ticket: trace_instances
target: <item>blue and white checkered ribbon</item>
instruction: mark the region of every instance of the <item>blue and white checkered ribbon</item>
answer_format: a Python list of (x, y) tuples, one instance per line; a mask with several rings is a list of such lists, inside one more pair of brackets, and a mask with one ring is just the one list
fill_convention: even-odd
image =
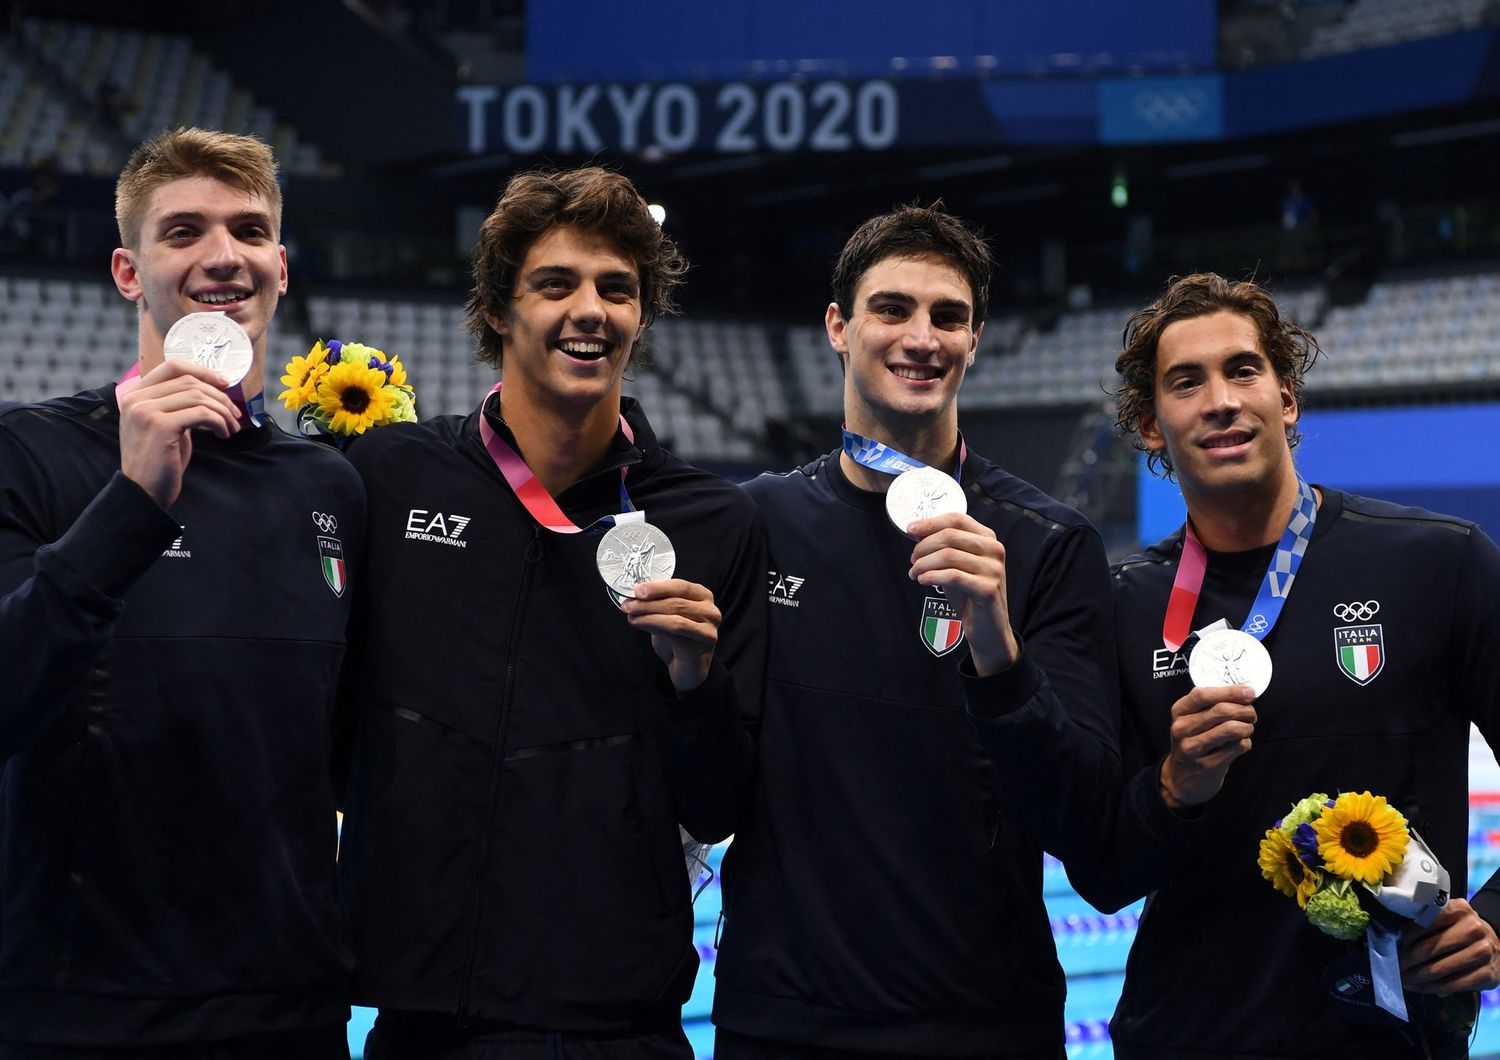
[[(841, 430), (843, 450), (856, 463), (876, 471), (894, 475), (910, 470), (926, 467), (924, 463), (883, 443), (860, 435), (843, 426)], [(956, 479), (961, 478), (962, 466), (967, 454), (966, 445), (960, 435), (960, 451), (958, 464), (952, 476)]]
[(1289, 595), (1314, 529), (1317, 513), (1316, 497), (1309, 483), (1298, 474), (1298, 498), (1242, 629), (1258, 639), (1263, 639), (1274, 626)]

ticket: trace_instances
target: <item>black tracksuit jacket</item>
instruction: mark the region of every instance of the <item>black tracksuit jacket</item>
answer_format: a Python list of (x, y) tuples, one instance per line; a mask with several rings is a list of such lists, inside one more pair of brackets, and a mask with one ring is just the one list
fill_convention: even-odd
[[(382, 428), (348, 450), (370, 493), (370, 555), (348, 685), (356, 735), (343, 838), (343, 876), (358, 958), (356, 999), (385, 1010), (554, 1031), (621, 1035), (676, 1020), (696, 974), (691, 904), (677, 824), (706, 841), (727, 835), (749, 781), (751, 747), (738, 716), (741, 702), (756, 702), (764, 650), (764, 536), (747, 497), (736, 487), (663, 451), (633, 399), (624, 400), (635, 443), (618, 434), (605, 463), (556, 499), (579, 527), (619, 510), (620, 466), (633, 504), (669, 535), (677, 554), (676, 576), (710, 587), (724, 618), (712, 672), (704, 686), (677, 700), (646, 633), (630, 628), (594, 566), (598, 536), (544, 530), (524, 509), (482, 446), (476, 414)], [(487, 412), (502, 435), (515, 444), (499, 417)]]
[[(1114, 577), (1127, 763), (1140, 767), (1126, 791), (1126, 817), (1145, 825), (1137, 833), (1121, 830), (1119, 857), (1098, 882), (1097, 902), (1108, 909), (1150, 892), (1129, 960), (1123, 995), (1111, 1026), (1116, 1056), (1133, 1060), (1308, 1058), (1375, 1060), (1424, 1055), (1394, 1029), (1344, 1020), (1329, 995), (1324, 969), (1364, 947), (1327, 937), (1308, 922), (1296, 902), (1273, 889), (1256, 866), (1260, 839), (1294, 802), (1315, 792), (1368, 791), (1386, 796), (1419, 831), (1451, 874), (1454, 895), (1466, 894), (1468, 813), (1467, 764), (1471, 721), (1495, 747), (1500, 734), (1500, 550), (1477, 526), (1467, 521), (1324, 488), (1314, 533), (1279, 620), (1263, 640), (1275, 665), (1271, 684), (1258, 701), (1252, 749), (1231, 765), (1222, 790), (1189, 820), (1169, 813), (1158, 794), (1157, 769), (1169, 746), (1170, 705), (1192, 687), (1186, 661), (1196, 637), (1175, 654), (1162, 645), (1162, 623), (1181, 552), (1181, 531), (1118, 566)], [(1224, 617), (1236, 629), (1245, 621), (1271, 556), (1268, 547), (1240, 553), (1211, 553), (1192, 629)], [(1380, 665), (1371, 676), (1346, 670), (1339, 650), (1352, 634), (1379, 645)], [(1500, 923), (1500, 884), (1491, 878), (1474, 898), (1474, 906), (1491, 924)]]
[[(1064, 984), (1042, 895), (1042, 850), (1073, 860), (1095, 856), (1110, 831), (1104, 807), (1120, 778), (1107, 567), (1100, 539), (1082, 516), (970, 451), (961, 473), (970, 515), (993, 530), (1005, 546), (1010, 619), (1024, 645), (1020, 660), (1002, 674), (975, 678), (941, 593), (908, 578), (913, 543), (886, 518), (884, 495), (856, 489), (843, 474), (836, 452), (785, 475), (764, 475), (746, 485), (766, 522), (771, 550), (771, 639), (764, 710), (758, 729), (759, 780), (751, 812), (725, 856), (723, 938), (716, 968), (715, 1021), (719, 1028), (777, 1043), (909, 1056), (1057, 1057), (1064, 1048)], [(986, 746), (1039, 748), (997, 767)]]
[(266, 425), (221, 441), (197, 431), (180, 498), (167, 513), (120, 471), (119, 415), (112, 386), (66, 398), (0, 410), (0, 636), (5, 666), (0, 695), (0, 1040), (90, 1047), (195, 1043), (342, 1025), (348, 1018), (349, 948), (343, 943), (335, 881), (335, 811), (330, 771), (330, 727), (351, 596), (343, 581), (360, 566), (364, 508), (361, 483), (337, 452)]

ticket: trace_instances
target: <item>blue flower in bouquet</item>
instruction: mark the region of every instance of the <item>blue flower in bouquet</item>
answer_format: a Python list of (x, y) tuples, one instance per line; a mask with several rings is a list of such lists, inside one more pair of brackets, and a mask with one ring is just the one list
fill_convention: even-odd
[(1291, 835), (1292, 843), (1299, 857), (1310, 867), (1320, 869), (1324, 867), (1324, 862), (1318, 850), (1319, 842), (1317, 833), (1311, 822), (1305, 822), (1298, 825)]

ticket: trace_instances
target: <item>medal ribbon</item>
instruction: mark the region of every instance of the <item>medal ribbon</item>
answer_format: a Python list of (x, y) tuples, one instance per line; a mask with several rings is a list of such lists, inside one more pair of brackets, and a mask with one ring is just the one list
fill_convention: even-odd
[[(1298, 473), (1298, 496), (1242, 630), (1261, 641), (1274, 626), (1289, 594), (1314, 529), (1317, 511), (1316, 497), (1307, 481)], [(1197, 536), (1189, 519), (1185, 524), (1183, 546), (1162, 629), (1163, 642), (1170, 651), (1176, 652), (1187, 639), (1206, 571), (1206, 551)]]
[[(927, 465), (885, 444), (859, 435), (843, 424), (841, 428), (843, 451), (859, 464), (876, 471), (896, 476), (905, 471), (926, 467)], [(960, 452), (957, 466), (952, 476), (956, 479), (960, 479), (963, 464), (967, 456), (966, 444), (960, 433)]]
[[(261, 427), (267, 418), (263, 391), (246, 399), (241, 382), (229, 388), (225, 392), (240, 413), (240, 418), (254, 427)], [(140, 384), (140, 369), (138, 363), (133, 365), (117, 382), (117, 395), (128, 393)]]
[[(503, 381), (497, 381), (482, 401), (479, 411), (479, 428), (484, 447), (519, 500), (538, 524), (549, 530), (559, 533), (602, 532), (612, 526), (644, 521), (644, 512), (638, 512), (630, 500), (625, 484), (628, 468), (621, 466), (619, 487), (622, 512), (618, 515), (605, 515), (583, 529), (574, 524), (534, 475), (521, 457), (489, 424), (485, 411), (491, 400), (501, 393)], [(627, 440), (634, 444), (634, 432), (621, 414), (620, 427)]]
[(1398, 1019), (1409, 1022), (1409, 1016), (1404, 999), (1398, 950), (1400, 932), (1372, 917), (1367, 929), (1367, 946), (1371, 969), (1372, 985), (1376, 1003), (1382, 1009)]

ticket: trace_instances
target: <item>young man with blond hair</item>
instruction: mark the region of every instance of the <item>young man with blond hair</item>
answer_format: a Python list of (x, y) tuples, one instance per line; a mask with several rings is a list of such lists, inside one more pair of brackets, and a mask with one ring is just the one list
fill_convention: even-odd
[[(329, 549), (356, 571), (363, 534), (363, 490), (337, 453), (283, 433), (256, 415), (270, 320), (288, 284), (274, 159), (254, 138), (178, 128), (137, 147), (117, 184), (120, 243), (111, 263), (116, 286), (139, 310), (138, 344), (125, 379), (68, 397), (0, 408), (0, 635), (8, 670), (0, 702), (0, 1057), (4, 1060), (256, 1060), (269, 1056), (310, 1060), (347, 1057), (347, 957), (338, 917), (329, 728), (350, 597), (323, 572)], [(164, 341), (173, 325), (190, 314), (222, 313), (245, 331), (253, 355), (242, 385), (188, 361), (166, 359)]]

